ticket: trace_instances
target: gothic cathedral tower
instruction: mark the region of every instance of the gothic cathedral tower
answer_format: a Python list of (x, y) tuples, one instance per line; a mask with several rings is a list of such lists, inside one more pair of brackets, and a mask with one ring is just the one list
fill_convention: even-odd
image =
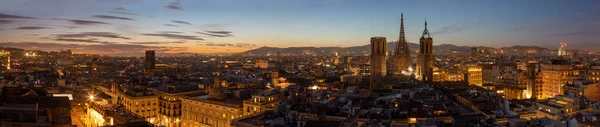
[(370, 41), (371, 41), (371, 45), (370, 64), (370, 88), (373, 89), (375, 84), (374, 83), (375, 80), (379, 80), (384, 78), (386, 75), (386, 38), (384, 37), (372, 37)]
[(433, 61), (432, 46), (433, 40), (430, 36), (430, 34), (428, 30), (427, 29), (427, 23), (425, 20), (425, 28), (423, 32), (422, 36), (420, 39), (420, 45), (418, 61), (417, 70), (417, 79), (419, 79), (422, 81), (428, 82), (432, 82), (433, 80)]
[(407, 42), (405, 38), (404, 25), (403, 14), (401, 14), (401, 19), (400, 28), (399, 39), (396, 45), (395, 52), (394, 50), (395, 57), (394, 59), (395, 61), (393, 65), (396, 74), (400, 74), (402, 71), (406, 71), (411, 65), (411, 59), (409, 47)]

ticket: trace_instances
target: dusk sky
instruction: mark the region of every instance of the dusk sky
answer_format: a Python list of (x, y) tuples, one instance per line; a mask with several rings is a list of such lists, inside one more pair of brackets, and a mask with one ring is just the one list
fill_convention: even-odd
[(72, 49), (77, 52), (120, 55), (127, 54), (139, 54), (144, 50), (151, 49), (169, 53), (186, 52), (196, 53), (239, 52), (264, 46), (275, 47), (287, 47), (308, 46), (323, 47), (338, 46), (342, 47), (367, 45), (371, 36), (384, 36), (389, 41), (395, 41), (398, 37), (400, 14), (404, 13), (406, 35), (409, 42), (417, 43), (424, 28), (424, 21), (427, 20), (435, 45), (444, 44), (499, 47), (518, 45), (539, 46), (549, 48), (557, 48), (560, 42), (567, 42), (570, 48), (597, 51), (600, 47), (600, 1), (594, 0), (182, 0), (178, 1), (158, 0), (0, 0), (0, 46), (5, 46), (29, 49), (50, 50)]

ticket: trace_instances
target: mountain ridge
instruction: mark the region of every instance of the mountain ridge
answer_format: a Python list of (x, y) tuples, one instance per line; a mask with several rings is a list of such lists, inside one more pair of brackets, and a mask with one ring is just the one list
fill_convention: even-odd
[[(368, 53), (370, 48), (370, 44), (365, 44), (367, 45), (344, 47), (316, 47), (312, 46), (300, 47), (288, 47), (282, 48), (265, 46), (243, 52), (237, 54), (244, 54), (248, 55), (250, 54), (257, 55), (274, 54), (279, 52), (286, 54), (303, 54), (320, 55), (324, 55), (331, 54), (337, 52), (348, 54), (359, 53)], [(433, 46), (434, 52), (441, 53), (456, 52), (469, 53), (472, 48), (476, 48), (480, 50), (510, 50), (535, 50), (539, 52), (549, 52), (555, 49), (550, 49), (542, 47), (536, 46), (526, 46), (516, 45), (508, 47), (504, 47), (498, 48), (482, 46), (460, 46), (452, 44), (442, 44)], [(409, 43), (409, 48), (411, 51), (411, 53), (416, 53), (419, 47), (419, 44), (413, 43)], [(390, 52), (394, 50), (396, 46), (396, 42), (388, 42), (386, 50)]]

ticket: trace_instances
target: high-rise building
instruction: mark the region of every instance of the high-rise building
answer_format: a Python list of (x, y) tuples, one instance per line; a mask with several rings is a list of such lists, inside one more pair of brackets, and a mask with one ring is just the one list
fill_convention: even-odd
[(550, 64), (541, 64), (542, 82), (543, 82), (542, 87), (542, 94), (540, 98), (537, 99), (543, 99), (552, 98), (556, 96), (557, 95), (563, 95), (564, 91), (564, 85), (568, 83), (568, 82), (572, 82), (577, 77), (578, 73), (568, 61), (564, 60), (551, 60)]
[(426, 82), (431, 82), (433, 79), (433, 61), (432, 46), (433, 40), (430, 36), (430, 34), (427, 28), (427, 23), (425, 20), (425, 28), (423, 32), (422, 36), (420, 39), (420, 45), (418, 62), (417, 71), (417, 79), (419, 79)]
[(145, 73), (148, 75), (152, 75), (153, 72), (155, 68), (155, 51), (151, 50), (147, 50), (145, 53)]
[(386, 38), (384, 37), (372, 37), (371, 40), (371, 44), (370, 65), (370, 88), (374, 88), (374, 80), (381, 79), (386, 76)]
[(394, 52), (395, 56), (394, 68), (396, 72), (394, 73), (400, 73), (404, 70), (408, 70), (411, 64), (411, 60), (410, 51), (408, 44), (405, 38), (404, 25), (403, 14), (401, 14), (401, 19), (400, 28), (399, 39), (398, 41)]

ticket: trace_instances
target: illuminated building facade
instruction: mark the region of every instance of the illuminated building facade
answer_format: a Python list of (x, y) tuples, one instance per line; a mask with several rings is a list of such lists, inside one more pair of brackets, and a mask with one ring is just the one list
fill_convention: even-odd
[(595, 83), (591, 81), (587, 80), (580, 79), (575, 81), (567, 83), (564, 87), (565, 95), (566, 96), (580, 97), (584, 97), (591, 101), (592, 102), (596, 102), (600, 101), (600, 85), (599, 83)]
[(562, 116), (566, 115), (567, 114), (571, 114), (575, 112), (579, 109), (579, 98), (566, 97), (562, 96), (555, 96), (557, 97), (553, 98), (547, 100), (536, 102), (535, 107), (536, 105), (537, 113), (537, 117), (547, 117), (553, 119), (558, 119)]
[(433, 82), (454, 82), (463, 81), (464, 79), (464, 73), (460, 72), (452, 71), (436, 71), (434, 72), (433, 73)]
[(242, 104), (232, 104), (219, 101), (212, 100), (201, 98), (196, 98), (186, 97), (182, 99), (182, 105), (183, 107), (182, 112), (181, 127), (207, 127), (211, 126), (220, 127), (230, 127), (230, 124), (233, 119), (243, 117)]
[(132, 93), (128, 94), (120, 90), (113, 85), (111, 89), (111, 90), (113, 97), (113, 103), (116, 104), (121, 105), (128, 111), (140, 116), (144, 118), (149, 122), (155, 124), (158, 114), (158, 96), (152, 94), (140, 92), (138, 93)]
[(542, 87), (542, 94), (540, 99), (552, 98), (557, 95), (563, 95), (564, 91), (563, 90), (564, 85), (570, 81), (574, 80), (574, 77), (579, 74), (577, 73), (579, 72), (575, 71), (568, 61), (560, 60), (552, 60), (550, 64), (541, 64), (542, 82), (543, 82)]
[(482, 78), (482, 66), (475, 64), (469, 64), (467, 67), (468, 84), (470, 85), (474, 85), (479, 86), (481, 87), (483, 83)]
[[(185, 87), (181, 85), (172, 85), (167, 87), (167, 91), (152, 89), (158, 96), (158, 109), (157, 125), (164, 125), (167, 127), (177, 127), (181, 126), (182, 106), (182, 98), (186, 96), (193, 95), (199, 95), (205, 92), (197, 90), (187, 91), (179, 91), (177, 87)], [(196, 84), (195, 86), (197, 89), (198, 87)], [(193, 84), (188, 86), (194, 86)]]
[(121, 125), (125, 125), (135, 123), (146, 123), (146, 120), (142, 117), (138, 115), (134, 114), (131, 114), (127, 112), (124, 112), (120, 110), (115, 110), (115, 108), (108, 105), (92, 102), (93, 103), (89, 103), (87, 113), (84, 119), (85, 123), (84, 124), (89, 127), (115, 126)]
[(599, 83), (600, 81), (600, 65), (592, 65), (587, 71), (586, 79), (592, 81), (596, 83)]
[(244, 113), (243, 110), (243, 105), (242, 101), (234, 98), (228, 98), (224, 88), (225, 82), (219, 79), (215, 79), (213, 86), (207, 96), (183, 97), (181, 102), (182, 108), (182, 121), (181, 126), (184, 127), (203, 127), (201, 126), (230, 127), (230, 124), (233, 119), (242, 117)]
[(271, 110), (277, 105), (278, 105), (280, 100), (284, 98), (283, 93), (282, 93), (275, 91), (266, 91), (268, 92), (263, 92), (252, 95), (251, 99), (243, 101), (244, 113), (244, 115), (249, 115), (258, 113), (262, 113), (262, 112), (267, 110)]
[(117, 96), (117, 102), (122, 105), (129, 111), (148, 119), (154, 118), (158, 115), (157, 114), (156, 112), (158, 107), (157, 102), (157, 96), (139, 96), (137, 97), (133, 96), (129, 96), (122, 93), (118, 93)]
[(427, 29), (427, 22), (425, 22), (425, 28), (423, 32), (422, 36), (420, 39), (420, 43), (419, 56), (417, 70), (417, 79), (421, 80), (422, 81), (429, 82), (433, 81), (433, 57), (432, 46), (433, 40), (430, 36), (430, 34), (428, 30)]
[(516, 100), (523, 99), (527, 99), (526, 90), (525, 88), (519, 86), (513, 85), (505, 85), (503, 91), (502, 89), (501, 94), (503, 94), (506, 100), (507, 99), (518, 99)]
[(256, 60), (256, 62), (255, 66), (258, 68), (265, 69), (269, 67), (268, 60)]

